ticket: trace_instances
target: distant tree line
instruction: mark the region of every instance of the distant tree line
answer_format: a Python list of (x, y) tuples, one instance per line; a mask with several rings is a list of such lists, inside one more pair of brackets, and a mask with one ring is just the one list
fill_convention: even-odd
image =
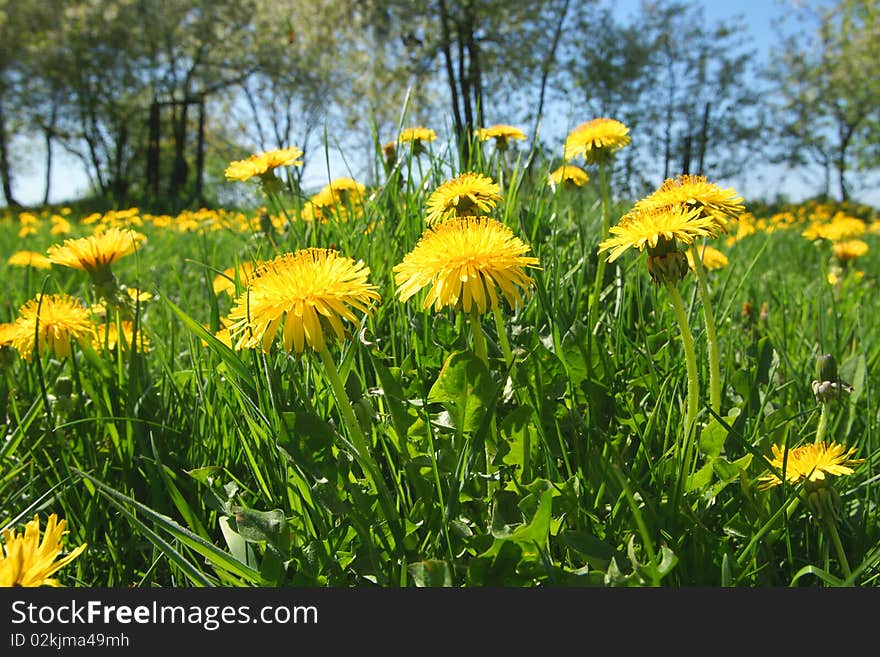
[(165, 198), (204, 205), (207, 181), (222, 180), (222, 165), (253, 151), (296, 145), (323, 158), (324, 139), (344, 149), (353, 160), (373, 161), (377, 141), (393, 138), (402, 121), (448, 128), (461, 161), (467, 161), (474, 129), (494, 123), (512, 123), (539, 136), (533, 156), (561, 158), (560, 140), (573, 125), (600, 115), (624, 121), (638, 139), (622, 153), (614, 174), (621, 189), (637, 194), (678, 173), (698, 173), (725, 179), (767, 160), (821, 171), (817, 194), (849, 199), (859, 172), (875, 171), (880, 163), (880, 0), (805, 1), (787, 17), (799, 27), (777, 43), (769, 62), (760, 62), (746, 38), (747, 18), (711, 23), (699, 3), (675, 0), (645, 1), (635, 15), (624, 17), (599, 0), (219, 0), (0, 0), (0, 181), (6, 205), (17, 206), (14, 178), (31, 153), (15, 147), (25, 137), (43, 141), (44, 199), (50, 199), (53, 158), (62, 149), (80, 161), (95, 195), (121, 202)]

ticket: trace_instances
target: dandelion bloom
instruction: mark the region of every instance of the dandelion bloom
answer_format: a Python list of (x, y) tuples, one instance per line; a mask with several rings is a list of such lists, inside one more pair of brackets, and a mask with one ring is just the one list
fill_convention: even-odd
[(715, 183), (709, 182), (705, 176), (682, 174), (673, 179), (667, 179), (656, 191), (635, 203), (635, 209), (641, 210), (672, 205), (681, 205), (688, 209), (694, 208), (699, 209), (702, 215), (715, 221), (720, 232), (725, 232), (728, 220), (736, 218), (744, 212), (743, 200), (733, 188), (723, 189)]
[(236, 279), (243, 288), (247, 286), (257, 266), (256, 264), (250, 261), (244, 261), (237, 266), (229, 267), (222, 273), (214, 277), (212, 284), (213, 290), (216, 295), (224, 292), (234, 297), (236, 293)]
[(333, 179), (310, 199), (303, 207), (302, 218), (308, 221), (326, 221), (329, 216), (333, 216), (342, 223), (348, 220), (350, 212), (356, 215), (361, 212), (366, 192), (366, 188), (364, 184), (347, 177)]
[(648, 269), (654, 283), (676, 283), (685, 277), (689, 269), (686, 255), (678, 249), (679, 243), (690, 244), (698, 238), (714, 236), (717, 227), (710, 218), (702, 217), (697, 209), (687, 209), (682, 206), (669, 206), (642, 211), (632, 211), (623, 217), (620, 222), (609, 230), (610, 237), (599, 244), (599, 253), (610, 251), (606, 261), (612, 262), (629, 249), (648, 250)]
[(44, 270), (51, 269), (53, 263), (44, 255), (37, 252), (25, 250), (14, 252), (7, 260), (8, 265), (20, 267), (31, 267)]
[(360, 321), (354, 310), (367, 314), (371, 303), (380, 299), (375, 286), (366, 282), (370, 269), (362, 262), (340, 255), (337, 251), (320, 248), (305, 248), (292, 253), (285, 253), (263, 264), (255, 273), (246, 291), (239, 295), (229, 315), (229, 331), (236, 349), (261, 347), (267, 352), (284, 319), (283, 334), (284, 350), (302, 353), (307, 345), (319, 353), (325, 346), (325, 330), (341, 340), (346, 336), (342, 318), (356, 325)]
[(118, 324), (114, 321), (105, 322), (97, 327), (95, 342), (99, 349), (105, 348), (109, 351), (114, 351), (121, 341), (123, 351), (127, 351), (134, 342), (142, 353), (150, 350), (150, 341), (145, 335), (141, 326), (135, 335), (133, 322), (129, 320), (123, 320)]
[(503, 150), (508, 146), (510, 140), (523, 140), (527, 139), (526, 134), (520, 129), (513, 126), (501, 124), (497, 124), (486, 128), (481, 128), (475, 131), (476, 137), (481, 141), (495, 140), (496, 146)]
[(578, 126), (570, 132), (565, 141), (564, 150), (564, 156), (565, 160), (571, 160), (579, 156), (584, 158), (585, 162), (595, 163), (607, 160), (612, 154), (630, 143), (629, 129), (622, 123), (616, 120), (608, 118), (596, 118)]
[(859, 218), (838, 214), (830, 222), (815, 222), (802, 232), (802, 236), (813, 241), (821, 239), (825, 239), (833, 242), (837, 242), (855, 238), (862, 236), (866, 232), (867, 227), (864, 221)]
[(113, 227), (105, 230), (100, 230), (87, 237), (75, 239), (67, 239), (60, 245), (52, 245), (47, 251), (48, 257), (53, 263), (72, 268), (86, 271), (93, 274), (107, 270), (111, 264), (121, 258), (134, 252), (147, 239), (145, 235), (131, 230)]
[(699, 211), (695, 209), (688, 210), (678, 206), (642, 211), (632, 211), (623, 217), (618, 225), (611, 227), (609, 232), (613, 236), (599, 244), (599, 253), (610, 251), (607, 260), (611, 262), (617, 259), (628, 249), (633, 248), (640, 250), (657, 247), (661, 241), (689, 244), (701, 237), (715, 237), (716, 224), (710, 219), (699, 216)]
[(445, 306), (462, 309), (466, 312), (477, 311), (481, 313), (500, 306), (496, 287), (500, 289), (511, 308), (524, 301), (520, 288), (526, 289), (534, 282), (526, 273), (526, 268), (538, 267), (538, 258), (525, 255), (531, 248), (513, 234), (508, 227), (488, 217), (467, 217), (452, 219), (428, 228), (415, 246), (393, 270), (399, 298), (403, 303), (427, 286), (431, 286), (424, 302), (425, 309), (433, 306), (438, 311)]
[(435, 141), (437, 137), (436, 133), (433, 129), (421, 127), (414, 127), (402, 130), (398, 137), (398, 142), (401, 143), (413, 142), (414, 143)]
[(500, 188), (491, 178), (479, 173), (465, 173), (445, 182), (436, 189), (427, 200), (427, 215), (426, 220), (429, 225), (454, 217), (479, 216), (487, 213), (501, 201)]
[[(790, 484), (795, 485), (803, 481), (812, 483), (825, 480), (827, 475), (840, 476), (852, 474), (854, 470), (849, 466), (864, 462), (864, 459), (854, 459), (850, 458), (856, 451), (854, 447), (848, 449), (844, 446), (833, 442), (829, 444), (821, 442), (808, 444), (789, 450), (787, 454), (776, 444), (770, 446), (774, 457), (768, 461), (771, 465), (781, 472), (784, 468), (786, 481)], [(775, 473), (771, 472), (759, 477), (759, 490), (766, 490), (782, 484), (782, 480)]]
[(567, 185), (581, 187), (589, 181), (589, 176), (584, 170), (577, 166), (568, 164), (559, 167), (549, 174), (548, 184), (552, 186), (560, 186)]
[[(704, 267), (708, 270), (715, 270), (726, 267), (730, 262), (725, 254), (709, 245), (699, 247), (700, 256)], [(686, 254), (690, 270), (696, 270), (696, 264), (693, 258), (692, 250), (689, 248)]]
[(3, 550), (0, 554), (0, 587), (24, 587), (59, 586), (58, 581), (51, 576), (78, 557), (86, 548), (86, 544), (81, 545), (60, 559), (62, 537), (67, 533), (65, 520), (58, 521), (57, 514), (51, 514), (48, 518), (42, 540), (40, 540), (40, 523), (39, 516), (35, 515), (33, 520), (27, 523), (22, 534), (17, 534), (8, 528), (3, 534)]
[(30, 360), (35, 349), (39, 348), (41, 352), (48, 350), (59, 356), (66, 357), (71, 356), (71, 340), (81, 343), (90, 343), (95, 333), (95, 327), (88, 309), (84, 307), (74, 298), (65, 294), (39, 295), (22, 306), (19, 311), (19, 317), (16, 321), (16, 333), (11, 344), (25, 360)]
[(0, 347), (11, 347), (16, 337), (21, 332), (21, 328), (16, 324), (11, 322), (9, 323), (0, 323)]
[(833, 244), (833, 256), (838, 260), (842, 262), (846, 262), (865, 255), (869, 251), (869, 246), (865, 241), (853, 239), (839, 242)]
[(253, 177), (263, 177), (273, 172), (275, 168), (290, 166), (302, 166), (303, 149), (296, 147), (291, 147), (252, 154), (246, 159), (231, 162), (225, 171), (225, 177), (229, 180), (246, 181)]

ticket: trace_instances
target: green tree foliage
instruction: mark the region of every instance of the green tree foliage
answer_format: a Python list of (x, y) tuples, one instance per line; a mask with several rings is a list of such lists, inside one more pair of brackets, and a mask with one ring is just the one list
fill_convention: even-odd
[(825, 171), (825, 196), (830, 193), (833, 176), (841, 200), (847, 200), (851, 194), (848, 175), (851, 171), (875, 168), (880, 161), (880, 150), (877, 145), (880, 134), (880, 40), (880, 4), (875, 0), (839, 0), (832, 6), (814, 3), (792, 17), (806, 24), (787, 39), (774, 60), (770, 73), (778, 88), (778, 102), (775, 107), (781, 147), (776, 159), (794, 166), (817, 165)]

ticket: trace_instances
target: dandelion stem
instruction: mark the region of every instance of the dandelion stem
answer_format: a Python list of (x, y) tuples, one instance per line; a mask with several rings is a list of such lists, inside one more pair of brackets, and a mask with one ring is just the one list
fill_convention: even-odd
[(828, 405), (825, 401), (820, 404), (820, 412), (815, 441), (817, 443), (824, 442), (828, 427)]
[(390, 495), (379, 470), (378, 466), (372, 456), (363, 433), (352, 409), (351, 404), (333, 359), (328, 350), (324, 349), (318, 352), (322, 362), (344, 421), (347, 427), (356, 458), (377, 491), (382, 508), (387, 521), (395, 533), (396, 541), (399, 547), (403, 535), (399, 530), (398, 523), (394, 522), (393, 506)]
[(851, 570), (844, 550), (841, 542), (835, 521), (831, 518), (825, 518), (823, 523), (827, 531), (829, 537), (834, 546), (840, 566), (845, 578), (848, 579), (851, 575)]
[(696, 246), (691, 246), (697, 276), (699, 292), (701, 299), (706, 330), (709, 365), (710, 395), (710, 407), (716, 414), (721, 415), (721, 393), (720, 362), (716, 329), (707, 280), (706, 270)]
[(476, 354), (487, 367), (489, 367), (486, 341), (483, 331), (479, 312), (475, 304), (471, 310), (469, 317), (472, 330), (473, 347)]
[(691, 467), (690, 454), (695, 435), (696, 420), (699, 407), (699, 382), (694, 341), (689, 326), (688, 320), (680, 294), (676, 286), (672, 283), (667, 282), (666, 286), (669, 293), (680, 329), (685, 355), (688, 381), (687, 386), (687, 402), (684, 426), (684, 444), (683, 463), (686, 469)]
[(493, 309), (493, 314), (499, 341), (506, 364), (509, 371), (512, 377), (514, 370), (514, 357), (507, 337), (500, 306)]
[[(603, 285), (606, 265), (606, 259), (600, 255), (598, 259), (596, 275), (589, 305), (588, 316), (589, 323), (588, 327), (590, 334), (594, 331), (596, 326), (599, 301)], [(606, 166), (605, 162), (599, 162), (599, 171), (600, 187), (602, 206), (602, 231), (600, 237), (600, 242), (607, 238), (610, 228), (610, 207), (608, 185), (606, 173)]]

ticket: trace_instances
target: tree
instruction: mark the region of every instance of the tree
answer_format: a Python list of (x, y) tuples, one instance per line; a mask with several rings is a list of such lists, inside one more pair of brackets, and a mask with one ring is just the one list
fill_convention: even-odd
[(880, 2), (876, 0), (838, 0), (834, 6), (818, 5), (805, 6), (796, 17), (810, 26), (788, 38), (775, 58), (776, 64), (770, 73), (777, 86), (775, 114), (781, 148), (775, 159), (796, 166), (818, 164), (825, 172), (825, 193), (830, 192), (830, 178), (835, 174), (840, 200), (847, 200), (851, 193), (847, 174), (854, 168), (862, 170), (874, 168), (880, 163), (880, 151), (877, 146), (880, 132)]

